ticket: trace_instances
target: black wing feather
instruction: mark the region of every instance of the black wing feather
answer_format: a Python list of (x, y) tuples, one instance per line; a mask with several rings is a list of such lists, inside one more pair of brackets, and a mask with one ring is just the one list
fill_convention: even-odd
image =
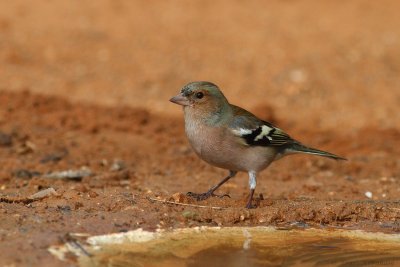
[[(241, 137), (245, 140), (246, 144), (253, 146), (281, 146), (293, 141), (291, 137), (284, 132), (278, 128), (267, 122), (263, 121), (263, 123), (256, 128), (252, 129), (251, 133), (247, 134), (243, 134)], [(270, 128), (267, 134), (260, 135), (263, 129), (263, 126)]]
[(292, 143), (294, 140), (290, 136), (280, 129), (276, 127), (272, 124), (266, 121), (261, 120), (246, 110), (236, 106), (232, 105), (234, 113), (234, 118), (230, 124), (229, 128), (238, 136), (243, 140), (246, 145), (255, 146), (281, 146)]

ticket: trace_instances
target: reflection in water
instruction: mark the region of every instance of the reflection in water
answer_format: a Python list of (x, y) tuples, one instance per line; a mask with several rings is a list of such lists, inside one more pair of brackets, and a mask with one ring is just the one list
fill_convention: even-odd
[(355, 267), (362, 266), (400, 266), (400, 236), (357, 232), (312, 230), (314, 229), (302, 230), (278, 231), (271, 228), (258, 228), (229, 228), (186, 229), (154, 234), (146, 239), (135, 239), (135, 231), (130, 233), (114, 235), (98, 237), (93, 237), (88, 240), (92, 245), (89, 249), (93, 257), (81, 256), (79, 260), (80, 266), (126, 266), (177, 267), (182, 266), (193, 267), (246, 266), (250, 267), (271, 266), (347, 266)]
[(392, 250), (384, 251), (371, 251), (367, 250), (359, 251), (353, 251), (351, 248), (351, 241), (343, 239), (333, 239), (320, 242), (297, 244), (295, 249), (289, 255), (279, 254), (276, 249), (268, 246), (258, 245), (247, 251), (238, 248), (218, 246), (201, 251), (190, 257), (187, 261), (187, 267), (199, 267), (208, 266), (206, 267), (229, 266), (235, 267), (244, 266), (260, 267), (265, 266), (350, 266), (354, 267), (363, 266), (376, 266), (380, 265), (395, 266), (400, 266), (400, 250), (398, 253)]
[(282, 259), (273, 255), (263, 253), (262, 249), (257, 248), (259, 247), (254, 247), (248, 250), (241, 250), (240, 248), (230, 247), (217, 246), (212, 248), (201, 251), (191, 257), (187, 261), (187, 267), (194, 267), (205, 266), (209, 267), (218, 266), (230, 266), (234, 267), (239, 266), (252, 266), (256, 267), (261, 266), (282, 266)]

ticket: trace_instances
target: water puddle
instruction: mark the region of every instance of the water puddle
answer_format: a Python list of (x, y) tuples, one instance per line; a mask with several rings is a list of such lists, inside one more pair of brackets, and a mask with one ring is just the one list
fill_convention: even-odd
[(368, 233), (360, 231), (328, 230), (309, 229), (303, 230), (280, 230), (270, 227), (256, 227), (252, 228), (230, 227), (226, 228), (201, 228), (179, 229), (171, 231), (150, 232), (139, 230), (123, 233), (89, 237), (86, 241), (85, 250), (92, 255), (87, 257), (79, 248), (67, 244), (61, 248), (51, 247), (50, 251), (61, 259), (66, 255), (60, 252), (72, 251), (79, 255), (78, 264), (83, 267), (102, 266), (121, 266), (182, 267), (246, 266), (251, 267), (268, 266), (400, 266), (400, 235), (393, 235), (377, 233)]

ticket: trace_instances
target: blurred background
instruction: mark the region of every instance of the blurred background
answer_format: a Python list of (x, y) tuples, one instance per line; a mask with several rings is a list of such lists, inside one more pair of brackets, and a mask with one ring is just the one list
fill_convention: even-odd
[[(57, 261), (47, 251), (48, 246), (61, 243), (66, 233), (101, 234), (139, 228), (149, 229), (203, 226), (286, 225), (293, 227), (323, 226), (399, 233), (400, 163), (400, 0), (363, 1), (227, 0), (0, 0), (0, 252), (0, 266), (71, 266)], [(181, 108), (168, 101), (187, 83), (196, 80), (207, 80), (218, 84), (229, 100), (274, 123), (304, 143), (348, 158), (349, 162), (339, 163), (315, 157), (295, 156), (277, 162), (260, 175), (256, 193), (260, 202), (260, 209), (242, 213), (248, 193), (248, 176), (242, 173), (217, 193), (228, 194), (233, 198), (212, 198), (201, 204), (232, 209), (214, 211), (189, 207), (171, 206), (148, 201), (147, 197), (180, 202), (197, 203), (183, 195), (187, 191), (203, 192), (227, 174), (225, 170), (215, 168), (197, 158), (185, 138)], [(58, 194), (35, 202), (30, 196), (50, 187)], [(50, 178), (51, 174), (72, 174), (78, 178)]]
[(400, 128), (400, 28), (400, 1), (225, 1), (151, 1), (139, 0), (133, 1), (111, 0), (81, 1), (16, 0), (0, 2), (0, 90), (20, 91), (24, 90), (61, 96), (72, 100), (107, 105), (125, 105), (145, 108), (155, 113), (180, 114), (181, 110), (167, 101), (185, 84), (195, 80), (207, 80), (218, 84), (231, 102), (257, 112), (273, 108), (275, 117), (289, 124), (304, 124), (321, 129), (358, 129), (366, 127)]

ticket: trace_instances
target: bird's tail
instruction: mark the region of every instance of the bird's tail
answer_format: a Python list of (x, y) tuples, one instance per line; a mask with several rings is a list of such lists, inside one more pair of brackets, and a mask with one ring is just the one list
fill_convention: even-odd
[(337, 160), (347, 160), (347, 159), (328, 152), (320, 150), (313, 148), (308, 147), (300, 143), (296, 143), (298, 142), (291, 144), (289, 148), (287, 148), (287, 152), (292, 153), (303, 153), (321, 156)]

